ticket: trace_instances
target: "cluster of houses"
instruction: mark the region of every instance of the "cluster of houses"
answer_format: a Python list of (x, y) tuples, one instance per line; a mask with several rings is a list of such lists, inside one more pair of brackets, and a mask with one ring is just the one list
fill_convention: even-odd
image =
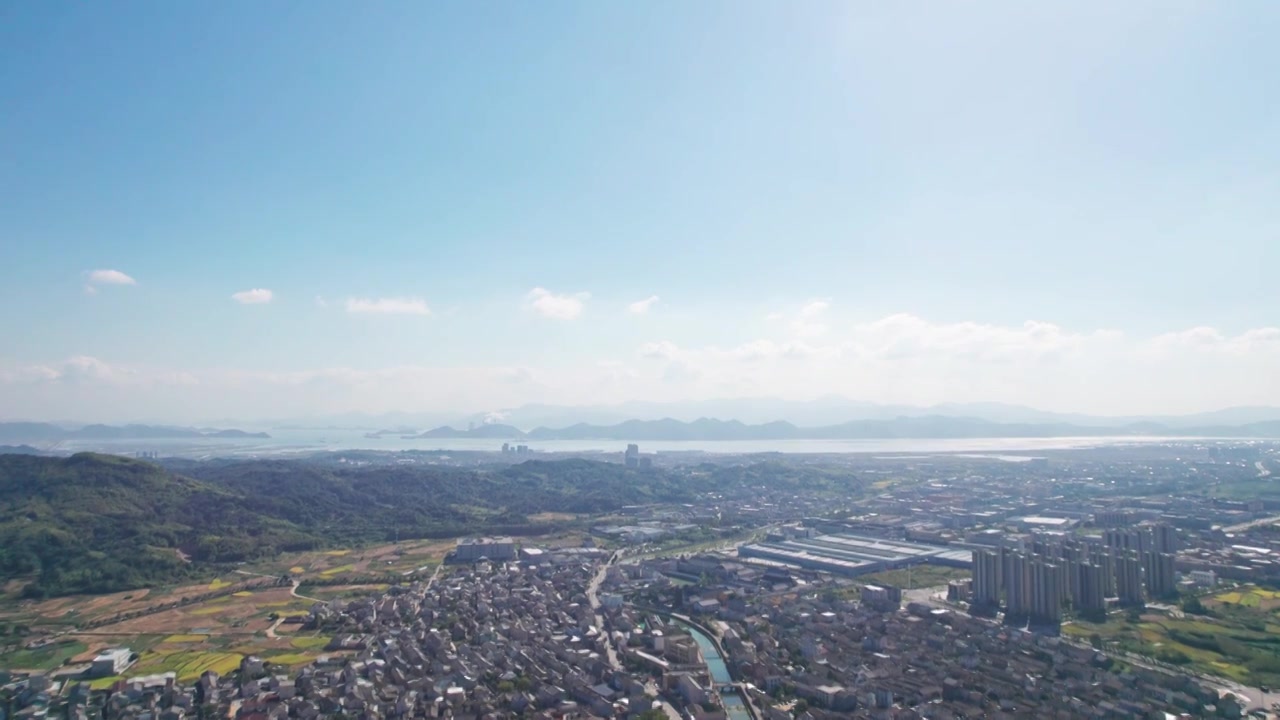
[[(1025, 632), (934, 605), (910, 602), (903, 608), (897, 590), (874, 585), (858, 588), (829, 577), (791, 587), (771, 583), (743, 584), (741, 563), (711, 557), (655, 561), (628, 570), (609, 591), (635, 594), (648, 583), (665, 587), (671, 604), (680, 604), (718, 635), (733, 677), (748, 693), (759, 714), (770, 719), (862, 717), (879, 718), (1140, 718), (1241, 717), (1245, 707), (1241, 700), (1182, 673), (1120, 665), (1086, 644)], [(674, 589), (658, 576), (674, 569), (701, 570), (703, 586)], [(618, 622), (625, 624), (629, 614), (643, 617), (629, 605)]]

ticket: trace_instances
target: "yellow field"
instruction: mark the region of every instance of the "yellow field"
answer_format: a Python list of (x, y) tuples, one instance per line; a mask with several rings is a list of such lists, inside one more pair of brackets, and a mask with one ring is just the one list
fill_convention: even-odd
[(1269, 610), (1275, 607), (1277, 601), (1280, 597), (1280, 593), (1274, 591), (1256, 587), (1245, 587), (1235, 590), (1221, 593), (1212, 597), (1215, 601), (1226, 604), (1238, 605), (1242, 607), (1257, 608)]
[(312, 656), (299, 653), (291, 653), (274, 656), (267, 658), (269, 662), (281, 665), (299, 665), (309, 663), (313, 660)]
[(250, 591), (239, 591), (234, 593), (233, 592), (233, 596), (238, 597), (249, 597), (254, 594)]
[(161, 642), (166, 643), (188, 643), (203, 642), (207, 640), (209, 636), (202, 634), (175, 634), (167, 637)]
[(320, 574), (327, 577), (354, 570), (354, 564), (346, 564), (322, 571)]
[(298, 637), (291, 640), (291, 645), (296, 648), (306, 650), (321, 649), (327, 646), (329, 642), (329, 638), (325, 637)]
[(220, 675), (224, 675), (238, 669), (243, 656), (231, 653), (209, 653), (204, 657), (181, 667), (178, 671), (180, 681), (188, 681), (198, 679), (204, 672), (212, 670)]
[(350, 554), (351, 550), (347, 549), (342, 550), (336, 550), (326, 551), (324, 554), (328, 556), (335, 557), (342, 557)]
[(209, 584), (209, 590), (214, 591), (219, 590), (232, 584), (228, 581), (225, 581), (218, 577)]
[(133, 674), (138, 675), (160, 673), (172, 671), (176, 673), (180, 681), (187, 682), (198, 679), (204, 672), (211, 670), (220, 675), (224, 675), (237, 669), (243, 657), (239, 653), (221, 652), (183, 651), (164, 654), (147, 651), (139, 661)]
[(288, 569), (291, 574), (300, 574), (306, 571), (302, 566), (294, 566)]

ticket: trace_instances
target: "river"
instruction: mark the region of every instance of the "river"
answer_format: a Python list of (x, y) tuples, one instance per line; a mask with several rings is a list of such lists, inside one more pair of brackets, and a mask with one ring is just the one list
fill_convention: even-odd
[[(697, 628), (684, 623), (679, 624), (688, 631), (698, 644), (701, 652), (706, 663), (715, 689), (734, 682), (714, 642), (704, 633)], [(732, 693), (721, 694), (721, 698), (729, 720), (753, 720), (738, 689)]]

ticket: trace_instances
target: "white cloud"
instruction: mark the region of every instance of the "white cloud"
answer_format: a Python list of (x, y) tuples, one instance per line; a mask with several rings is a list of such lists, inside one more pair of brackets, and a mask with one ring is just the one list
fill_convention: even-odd
[(432, 312), (423, 299), (412, 297), (405, 298), (380, 298), (376, 299), (356, 298), (351, 298), (346, 301), (346, 309), (348, 313), (357, 314), (403, 314), (425, 316)]
[(629, 313), (638, 315), (642, 315), (648, 313), (652, 306), (659, 301), (658, 295), (653, 295), (648, 298), (630, 303), (627, 307)]
[(86, 294), (92, 295), (97, 294), (99, 286), (106, 285), (137, 285), (137, 281), (132, 277), (120, 271), (112, 269), (97, 269), (85, 273), (86, 281), (84, 288)]
[(1215, 328), (1195, 328), (1158, 336), (1130, 337), (1111, 330), (1073, 330), (1040, 320), (1021, 323), (936, 322), (907, 313), (861, 323), (840, 323), (829, 317), (830, 330), (819, 338), (796, 338), (787, 326), (776, 328), (779, 337), (762, 337), (730, 345), (683, 346), (668, 339), (645, 343), (625, 362), (588, 357), (536, 367), (459, 367), (397, 366), (374, 369), (322, 367), (286, 372), (148, 367), (116, 364), (89, 355), (28, 365), (0, 363), (0, 413), (14, 417), (117, 421), (142, 417), (192, 421), (213, 417), (274, 418), (350, 412), (479, 412), (529, 403), (588, 404), (768, 396), (797, 399), (833, 394), (874, 402), (928, 405), (943, 402), (1005, 401), (1052, 410), (1120, 414), (1193, 412), (1235, 405), (1280, 405), (1280, 327), (1261, 327), (1231, 334)]
[(1104, 342), (1117, 339), (1116, 332), (1103, 330), (1090, 333), (1075, 333), (1066, 331), (1054, 324), (1030, 320), (1018, 326), (1005, 326), (972, 322), (934, 323), (910, 314), (900, 313), (869, 323), (854, 326), (843, 348), (858, 356), (892, 358), (930, 356), (979, 359), (990, 361), (1015, 357), (1042, 357), (1080, 350), (1089, 342)]
[(585, 301), (590, 298), (590, 293), (582, 292), (571, 294), (556, 294), (542, 287), (535, 287), (526, 295), (525, 302), (527, 308), (546, 318), (560, 320), (570, 320), (575, 319), (581, 315), (585, 306)]
[(270, 289), (257, 288), (235, 293), (230, 298), (242, 304), (261, 304), (270, 303), (273, 298), (273, 293)]
[(1260, 354), (1280, 353), (1280, 328), (1274, 327), (1255, 328), (1234, 336), (1227, 336), (1212, 327), (1201, 326), (1182, 331), (1162, 334), (1151, 341), (1152, 352), (1178, 352), (1198, 355), (1215, 354), (1225, 354), (1241, 356), (1250, 356)]
[(792, 323), (792, 330), (798, 337), (814, 337), (827, 333), (828, 327), (822, 320), (830, 306), (829, 302), (822, 300), (814, 300), (801, 307), (796, 318)]
[(672, 360), (678, 358), (681, 351), (680, 348), (670, 341), (647, 342), (641, 346), (639, 352), (642, 357)]
[(997, 401), (1029, 405), (1054, 410), (1106, 413), (1188, 412), (1240, 404), (1280, 404), (1280, 374), (1272, 370), (1280, 360), (1280, 328), (1256, 328), (1230, 337), (1210, 327), (1153, 337), (1132, 338), (1114, 330), (1073, 331), (1041, 320), (1008, 325), (972, 322), (934, 322), (905, 312), (864, 323), (842, 326), (830, 321), (826, 334), (796, 332), (795, 322), (822, 317), (827, 310), (820, 301), (792, 316), (789, 339), (757, 339), (729, 347), (683, 347), (667, 340), (642, 344), (637, 353), (655, 377), (663, 378), (669, 388), (645, 391), (655, 397), (668, 394), (683, 398), (713, 395), (710, 384), (714, 379), (724, 396), (758, 393), (783, 397), (812, 397), (833, 393), (875, 402), (928, 405), (943, 402)]
[(315, 305), (320, 308), (328, 308), (328, 303), (324, 297), (317, 295), (314, 299)]

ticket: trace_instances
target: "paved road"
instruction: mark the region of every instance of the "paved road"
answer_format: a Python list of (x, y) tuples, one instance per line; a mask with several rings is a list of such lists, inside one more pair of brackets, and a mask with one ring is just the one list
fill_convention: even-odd
[(434, 584), (437, 580), (444, 566), (442, 562), (436, 566), (434, 571), (432, 575), (428, 580), (426, 584), (426, 589), (430, 589)]
[(293, 597), (314, 602), (324, 602), (326, 601), (301, 595), (297, 591), (301, 583), (299, 580), (293, 580), (290, 589), (290, 593)]
[(650, 680), (645, 683), (646, 694), (660, 699), (661, 704), (662, 709), (667, 716), (669, 720), (683, 720), (678, 710), (669, 702), (660, 698), (661, 694), (657, 685), (654, 681)]
[[(589, 584), (587, 591), (588, 600), (595, 613), (594, 619), (595, 625), (599, 632), (605, 633), (604, 619), (599, 610), (601, 604), (598, 597), (598, 590), (606, 575), (608, 570), (617, 560), (620, 554), (620, 550), (611, 555), (608, 561), (604, 563)], [(611, 639), (606, 636), (606, 649), (609, 665), (616, 670), (622, 670), (623, 666), (617, 656)]]
[(1263, 518), (1223, 528), (1223, 531), (1229, 533), (1237, 533), (1255, 527), (1271, 524), (1280, 523), (1280, 516)]

